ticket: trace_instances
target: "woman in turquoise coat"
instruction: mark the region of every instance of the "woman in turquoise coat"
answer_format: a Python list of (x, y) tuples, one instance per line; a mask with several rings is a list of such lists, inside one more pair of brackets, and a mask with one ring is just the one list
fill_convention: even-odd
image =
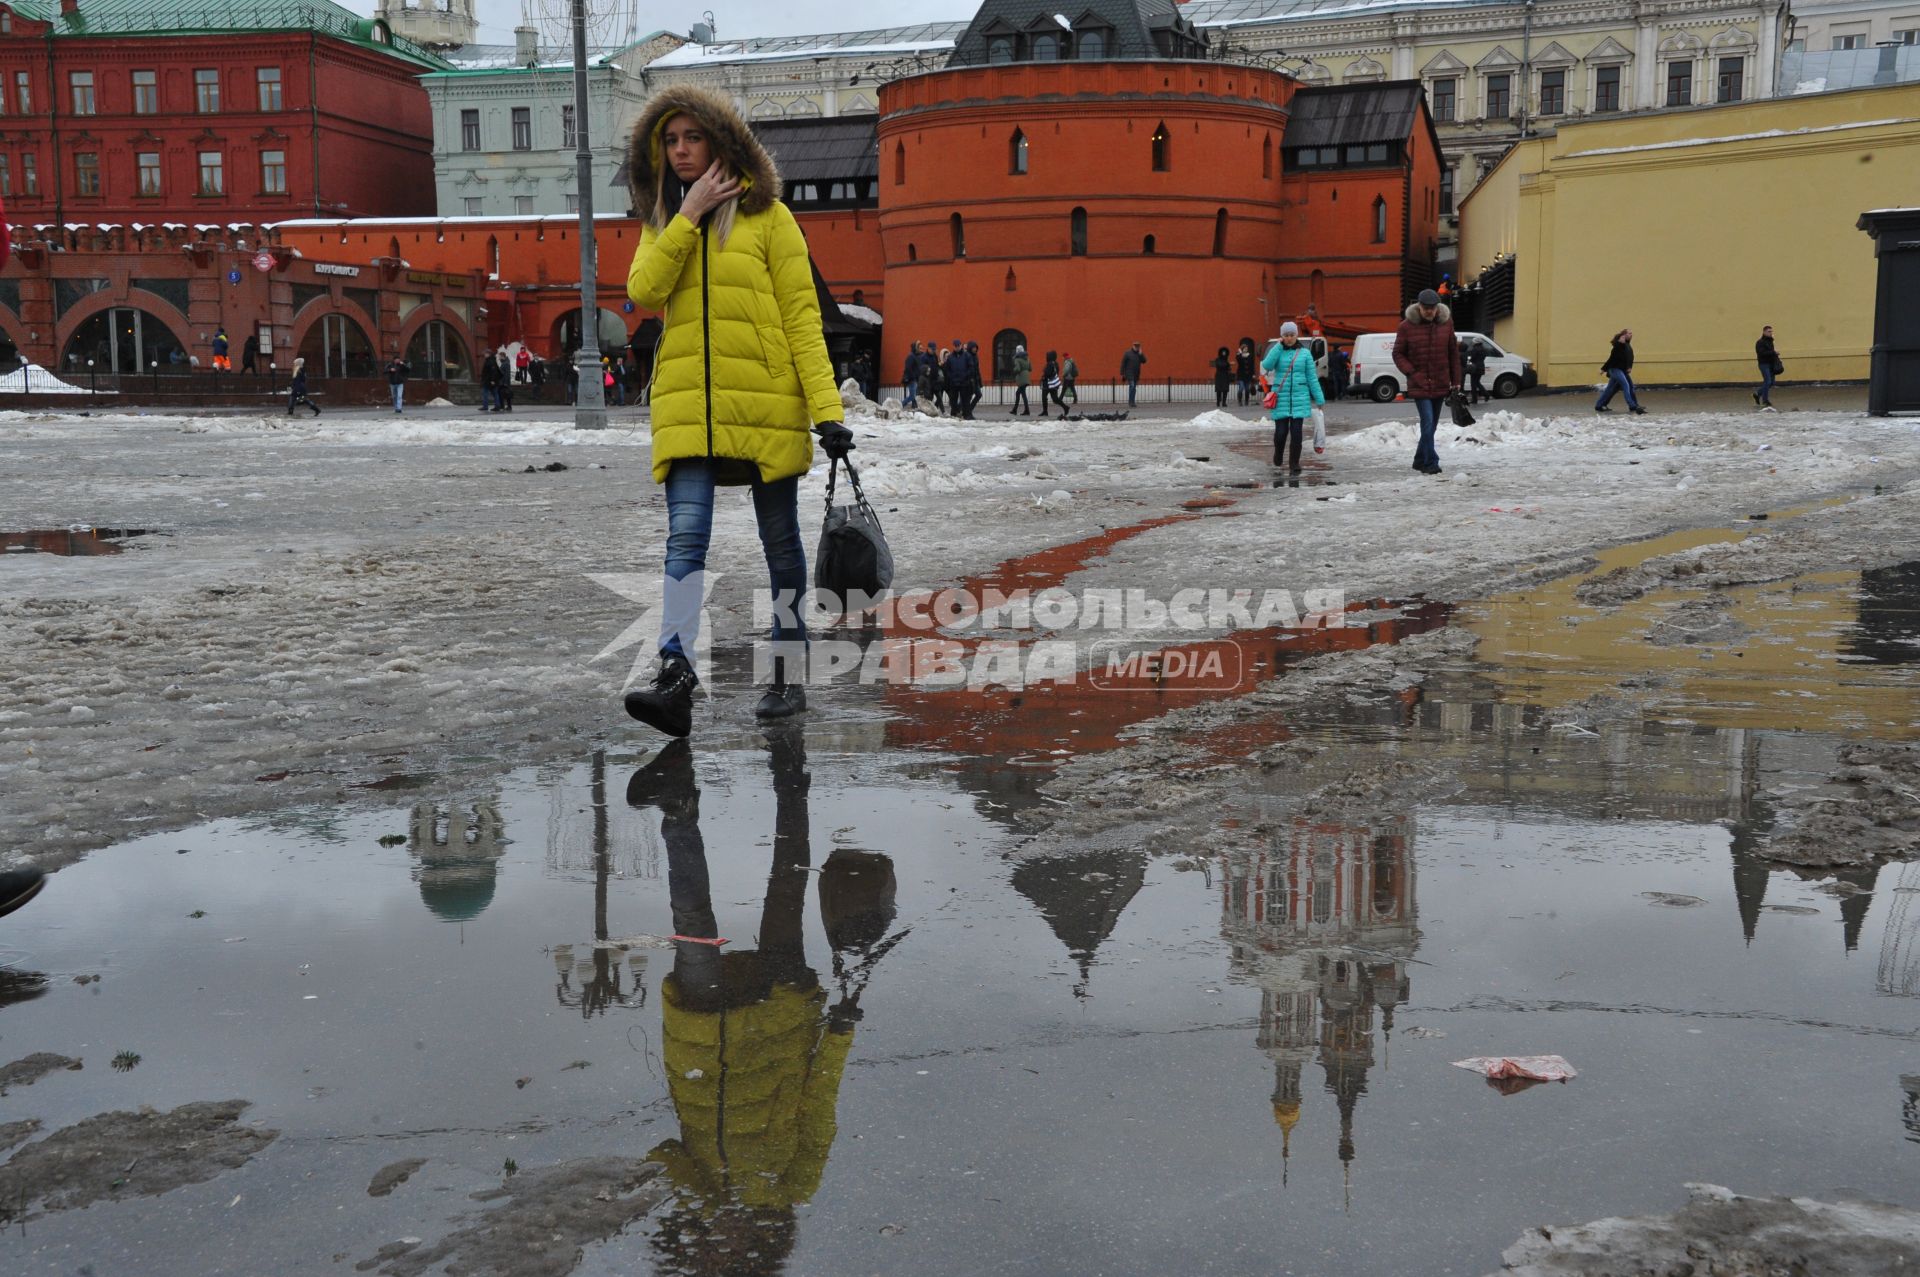
[(1277, 400), (1268, 413), (1275, 424), (1273, 465), (1282, 466), (1289, 445), (1291, 449), (1290, 473), (1298, 475), (1302, 468), (1303, 424), (1315, 408), (1324, 403), (1315, 360), (1310, 350), (1300, 344), (1298, 326), (1290, 320), (1281, 326), (1279, 343), (1268, 351), (1261, 363), (1263, 373)]

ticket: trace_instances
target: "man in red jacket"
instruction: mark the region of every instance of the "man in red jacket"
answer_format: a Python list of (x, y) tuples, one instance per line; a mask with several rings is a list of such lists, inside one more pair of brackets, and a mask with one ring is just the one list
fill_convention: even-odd
[(1434, 442), (1441, 402), (1461, 384), (1461, 359), (1450, 310), (1433, 289), (1423, 290), (1415, 303), (1407, 308), (1397, 332), (1393, 350), (1394, 362), (1407, 380), (1406, 396), (1414, 401), (1419, 416), (1420, 437), (1412, 467), (1423, 474), (1437, 475), (1442, 472)]

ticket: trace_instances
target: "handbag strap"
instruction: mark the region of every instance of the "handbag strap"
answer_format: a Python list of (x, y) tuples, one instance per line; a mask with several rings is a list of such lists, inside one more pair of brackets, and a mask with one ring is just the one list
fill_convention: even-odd
[(841, 466), (845, 466), (847, 477), (854, 494), (854, 504), (865, 512), (877, 528), (880, 522), (865, 495), (860, 483), (857, 471), (850, 457), (830, 458), (830, 471), (824, 504), (829, 512), (833, 509), (837, 474)]
[(1275, 389), (1276, 394), (1285, 387), (1298, 363), (1302, 348), (1297, 347), (1291, 352), (1294, 357), (1288, 364), (1286, 372), (1281, 382)]

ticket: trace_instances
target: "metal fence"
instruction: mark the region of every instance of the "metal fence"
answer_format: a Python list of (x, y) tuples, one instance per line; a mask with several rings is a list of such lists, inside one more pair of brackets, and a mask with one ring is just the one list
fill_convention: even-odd
[[(1168, 378), (1159, 380), (1140, 380), (1133, 401), (1136, 408), (1173, 404), (1212, 405), (1216, 399), (1213, 382), (1187, 382)], [(1129, 403), (1128, 384), (1118, 379), (1101, 381), (1081, 378), (1074, 385), (1075, 398), (1068, 405), (1074, 411), (1127, 409)], [(1017, 386), (1011, 380), (984, 384), (980, 407), (1006, 408), (1014, 402)], [(897, 383), (879, 386), (880, 398), (904, 399), (904, 385)], [(1036, 382), (1028, 385), (1028, 402), (1038, 411), (1043, 388)], [(1238, 401), (1237, 383), (1229, 383), (1228, 404), (1233, 407)]]

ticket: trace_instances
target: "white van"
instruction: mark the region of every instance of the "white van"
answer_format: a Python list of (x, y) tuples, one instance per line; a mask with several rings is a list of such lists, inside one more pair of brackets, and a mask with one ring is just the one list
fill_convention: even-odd
[[(1354, 343), (1351, 371), (1353, 385), (1378, 403), (1390, 402), (1405, 391), (1405, 378), (1393, 361), (1394, 332), (1362, 334)], [(1486, 347), (1486, 368), (1483, 381), (1495, 398), (1506, 399), (1538, 384), (1538, 376), (1531, 361), (1524, 357), (1506, 352), (1487, 335), (1461, 331), (1455, 334), (1461, 347), (1464, 374), (1466, 357), (1476, 343)]]
[[(1315, 362), (1318, 377), (1324, 382), (1329, 374), (1328, 356), (1329, 352), (1328, 340), (1323, 337), (1304, 337), (1300, 340), (1307, 347)], [(1275, 347), (1281, 344), (1278, 337), (1269, 339), (1265, 350), (1269, 352)]]

